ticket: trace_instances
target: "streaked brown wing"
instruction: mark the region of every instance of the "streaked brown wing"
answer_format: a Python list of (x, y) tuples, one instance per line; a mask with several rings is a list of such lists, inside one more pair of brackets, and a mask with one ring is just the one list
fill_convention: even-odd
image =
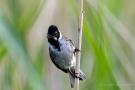
[(74, 47), (74, 45), (71, 39), (67, 39), (69, 38), (62, 36), (64, 37), (66, 41), (70, 41), (70, 42)]
[[(71, 45), (75, 46), (74, 45), (71, 39), (69, 39), (66, 37), (64, 37), (67, 42), (68, 40), (71, 44)], [(74, 56), (75, 56), (76, 50), (75, 48), (73, 54), (74, 52)]]
[(49, 54), (52, 61), (56, 67), (66, 73), (68, 73), (68, 70), (63, 69), (58, 66), (57, 63), (55, 63), (53, 56), (53, 51), (52, 53), (49, 47)]

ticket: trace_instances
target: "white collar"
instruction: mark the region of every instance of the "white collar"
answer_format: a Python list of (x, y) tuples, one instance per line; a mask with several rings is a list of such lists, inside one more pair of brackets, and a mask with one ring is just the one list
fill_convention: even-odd
[(59, 30), (60, 36), (58, 40), (62, 39), (62, 35), (60, 31)]

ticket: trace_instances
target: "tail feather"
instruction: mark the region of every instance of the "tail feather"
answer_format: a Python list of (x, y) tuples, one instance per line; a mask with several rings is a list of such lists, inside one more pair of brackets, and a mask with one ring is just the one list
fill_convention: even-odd
[(75, 83), (75, 79), (71, 74), (69, 71), (68, 75), (69, 73), (70, 80), (71, 88), (74, 88)]
[(82, 71), (80, 69), (79, 71), (79, 79), (81, 80), (85, 80), (86, 78), (86, 77)]
[[(70, 80), (71, 88), (74, 88), (75, 84), (75, 77), (73, 76), (72, 75), (69, 71), (68, 75), (69, 73)], [(85, 80), (86, 78), (84, 74), (80, 69), (79, 71), (79, 80)]]

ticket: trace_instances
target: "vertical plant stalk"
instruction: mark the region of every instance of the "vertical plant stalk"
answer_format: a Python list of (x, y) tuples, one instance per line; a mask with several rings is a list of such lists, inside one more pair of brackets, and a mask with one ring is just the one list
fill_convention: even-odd
[[(81, 46), (82, 36), (82, 31), (83, 17), (83, 0), (79, 0), (79, 8), (78, 12), (79, 16), (78, 17), (78, 38), (77, 49), (81, 50)], [(76, 52), (76, 68), (75, 72), (78, 74), (75, 74), (79, 77), (80, 64), (80, 60), (81, 52)], [(79, 90), (79, 78), (76, 78), (75, 81), (76, 85), (75, 83), (75, 90)]]

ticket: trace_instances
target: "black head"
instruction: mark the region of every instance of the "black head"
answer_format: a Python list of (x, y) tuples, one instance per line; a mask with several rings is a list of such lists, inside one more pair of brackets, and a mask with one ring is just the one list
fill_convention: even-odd
[(59, 45), (58, 39), (62, 38), (62, 36), (60, 32), (56, 26), (55, 25), (51, 25), (48, 29), (47, 38), (48, 38), (48, 42), (60, 51), (60, 43)]
[(48, 31), (47, 38), (50, 39), (57, 41), (60, 37), (60, 33), (58, 29), (55, 25), (51, 25), (48, 29)]

